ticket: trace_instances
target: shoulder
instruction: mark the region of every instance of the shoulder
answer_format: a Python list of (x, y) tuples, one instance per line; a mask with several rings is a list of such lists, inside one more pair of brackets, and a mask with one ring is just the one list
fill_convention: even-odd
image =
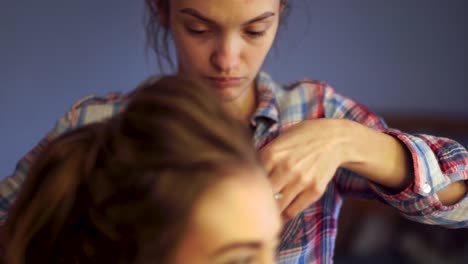
[(144, 87), (153, 84), (162, 77), (160, 76), (150, 76), (150, 77), (139, 83), (136, 88), (127, 93), (124, 93), (116, 91), (101, 95), (92, 94), (83, 97), (76, 101), (69, 110), (66, 115), (71, 127), (78, 127), (95, 122), (98, 122), (111, 117), (122, 111), (133, 95)]
[(335, 93), (333, 89), (328, 83), (321, 80), (313, 79), (304, 79), (284, 84), (276, 81), (269, 75), (266, 73), (262, 72), (260, 76), (261, 84), (265, 84), (271, 87), (276, 97), (280, 97), (285, 99), (290, 98), (296, 97), (300, 97), (304, 100), (312, 100), (323, 97), (331, 93)]
[(281, 84), (275, 81), (272, 86), (274, 91), (275, 97), (280, 113), (288, 116), (292, 115), (299, 116), (300, 119), (319, 118), (323, 117), (325, 113), (325, 107), (329, 98), (334, 96), (334, 90), (329, 84), (323, 81), (314, 79), (302, 79), (304, 80), (297, 81), (287, 84)]
[(302, 94), (308, 98), (313, 99), (311, 98), (323, 97), (330, 93), (334, 93), (334, 89), (326, 82), (321, 80), (313, 79), (302, 79), (304, 80), (297, 81), (287, 84), (283, 85), (283, 88), (286, 92), (294, 94), (294, 93), (298, 94)]
[(111, 92), (104, 95), (97, 95), (93, 94), (85, 96), (79, 99), (74, 103), (66, 114), (66, 118), (70, 123), (70, 127), (77, 127), (109, 118), (119, 112), (122, 107), (129, 97), (120, 92)]

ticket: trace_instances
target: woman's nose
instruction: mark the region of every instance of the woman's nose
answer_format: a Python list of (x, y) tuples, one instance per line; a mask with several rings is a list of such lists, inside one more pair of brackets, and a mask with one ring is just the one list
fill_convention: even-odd
[(211, 57), (211, 64), (219, 71), (228, 74), (235, 70), (239, 67), (240, 61), (240, 56), (241, 44), (233, 37), (226, 37), (220, 41), (220, 42), (217, 46)]

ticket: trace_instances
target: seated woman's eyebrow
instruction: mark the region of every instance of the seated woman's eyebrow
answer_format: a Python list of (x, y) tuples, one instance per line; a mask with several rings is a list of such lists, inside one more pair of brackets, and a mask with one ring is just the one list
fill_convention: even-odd
[(261, 248), (262, 247), (262, 243), (258, 241), (251, 241), (249, 242), (234, 242), (221, 247), (215, 251), (212, 255), (212, 257), (216, 257), (233, 250), (242, 249), (247, 249), (256, 250)]
[[(183, 14), (191, 16), (195, 18), (203, 21), (210, 24), (217, 25), (217, 22), (213, 20), (202, 15), (201, 13), (194, 9), (190, 8), (184, 8), (179, 11), (179, 12)], [(276, 15), (274, 12), (273, 12), (268, 11), (254, 18), (247, 21), (248, 22), (243, 23), (243, 26), (251, 24), (265, 20)]]

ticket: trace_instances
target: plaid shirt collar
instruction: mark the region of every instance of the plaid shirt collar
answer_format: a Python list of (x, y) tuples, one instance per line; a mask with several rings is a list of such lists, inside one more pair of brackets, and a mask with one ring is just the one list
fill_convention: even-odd
[(252, 117), (251, 122), (252, 126), (256, 127), (258, 123), (262, 120), (268, 120), (269, 122), (278, 123), (279, 121), (279, 106), (277, 100), (277, 93), (281, 90), (281, 86), (275, 82), (273, 80), (269, 75), (261, 71), (255, 79), (258, 99), (257, 108)]

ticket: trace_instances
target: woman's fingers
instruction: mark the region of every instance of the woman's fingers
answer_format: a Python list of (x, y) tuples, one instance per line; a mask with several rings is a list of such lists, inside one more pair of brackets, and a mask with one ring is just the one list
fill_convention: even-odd
[(294, 200), (290, 203), (288, 207), (283, 210), (282, 213), (284, 219), (289, 220), (297, 216), (298, 214), (311, 205), (321, 198), (325, 190), (322, 190), (322, 188), (313, 188), (309, 187), (302, 192), (297, 195)]
[(282, 189), (278, 192), (282, 194), (282, 198), (278, 200), (278, 205), (281, 213), (285, 212), (284, 211), (294, 200), (302, 191), (304, 188), (303, 184), (298, 180), (296, 178), (296, 180), (287, 185)]
[(278, 166), (274, 167), (272, 171), (269, 172), (269, 178), (273, 188), (273, 192), (277, 193), (284, 189), (287, 185), (294, 181), (294, 172), (290, 171), (292, 170), (286, 166), (282, 164), (278, 164)]

